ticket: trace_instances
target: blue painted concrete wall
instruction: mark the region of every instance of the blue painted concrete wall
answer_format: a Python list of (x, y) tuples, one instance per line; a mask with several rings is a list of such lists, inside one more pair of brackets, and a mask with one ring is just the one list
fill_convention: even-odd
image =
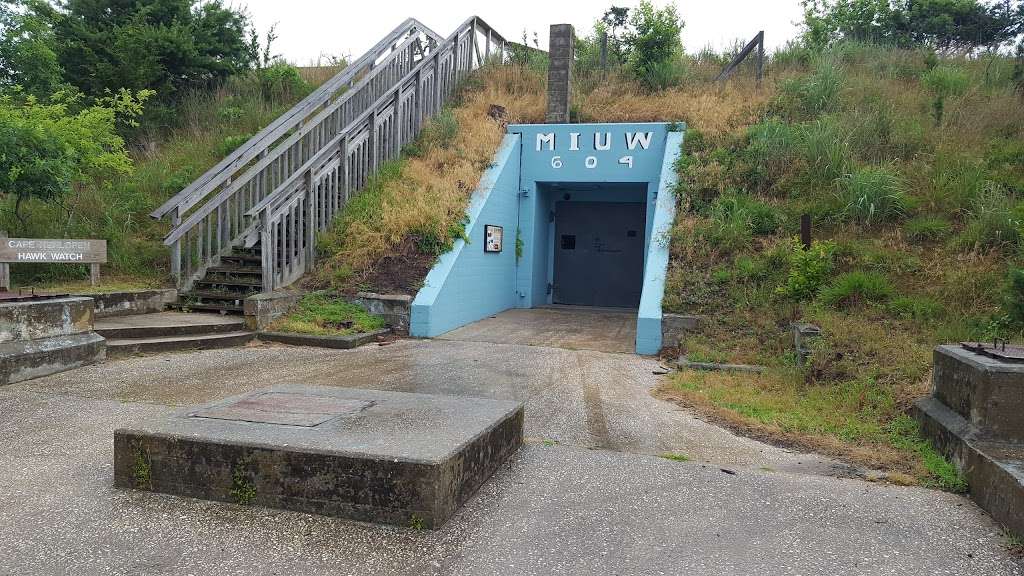
[[(674, 218), (676, 177), (673, 163), (682, 150), (683, 132), (669, 132), (667, 123), (512, 125), (495, 158), (495, 165), (487, 171), (467, 210), (470, 221), (467, 227), (471, 245), (458, 240), (453, 250), (439, 259), (413, 303), (410, 331), (413, 336), (432, 337), (512, 307), (529, 308), (552, 302), (547, 287), (553, 276), (553, 225), (548, 218), (558, 196), (554, 184), (594, 183), (603, 189), (591, 191), (589, 201), (646, 201), (647, 211), (644, 286), (638, 313), (636, 351), (642, 354), (655, 354), (661, 347), (661, 308), (668, 257), (668, 235)], [(504, 226), (504, 252), (497, 254), (483, 252), (484, 224)], [(523, 243), (523, 255), (517, 262), (515, 248), (517, 228)], [(587, 193), (581, 193), (580, 201), (588, 201)], [(633, 186), (613, 186), (616, 182)]]
[(521, 235), (524, 240), (524, 258), (520, 261), (517, 279), (518, 307), (529, 308), (551, 303), (548, 285), (550, 281), (552, 231), (548, 225), (549, 205), (553, 200), (545, 191), (545, 185), (551, 183), (648, 183), (646, 237), (650, 240), (655, 208), (655, 195), (661, 172), (667, 129), (666, 123), (628, 123), (624, 124), (576, 124), (510, 125), (508, 131), (522, 135), (520, 220)]
[[(515, 243), (517, 224), (517, 197), (519, 181), (520, 136), (511, 133), (504, 138), (495, 158), (495, 164), (485, 173), (471, 199), (467, 212), (469, 222), (466, 228), (470, 244), (458, 239), (452, 251), (443, 255), (426, 277), (423, 288), (418, 292), (411, 309), (410, 334), (419, 337), (434, 337), (463, 325), (516, 306), (515, 282), (516, 268)], [(499, 253), (484, 253), (484, 225), (503, 226), (503, 250)]]
[(675, 216), (676, 197), (674, 192), (677, 182), (677, 176), (674, 165), (682, 151), (685, 133), (673, 132), (667, 135), (666, 148), (657, 189), (656, 206), (644, 272), (644, 281), (637, 321), (636, 353), (641, 354), (657, 354), (662, 347), (662, 302), (669, 258), (670, 235)]

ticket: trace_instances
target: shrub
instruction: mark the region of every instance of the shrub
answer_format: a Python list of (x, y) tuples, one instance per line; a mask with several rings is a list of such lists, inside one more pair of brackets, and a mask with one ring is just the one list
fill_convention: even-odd
[(778, 293), (795, 300), (802, 301), (813, 299), (827, 280), (834, 267), (834, 257), (837, 245), (831, 241), (814, 241), (809, 249), (804, 250), (796, 238), (788, 243), (788, 256), (789, 272), (785, 284), (777, 289)]
[(944, 115), (945, 101), (949, 97), (961, 96), (970, 85), (970, 79), (965, 73), (957, 68), (945, 65), (941, 65), (928, 70), (922, 77), (922, 82), (935, 96), (932, 104), (935, 121), (937, 125), (941, 123)]
[(800, 133), (799, 129), (776, 118), (770, 118), (749, 128), (747, 132), (748, 144), (742, 154), (749, 168), (747, 178), (757, 190), (767, 190), (780, 178), (792, 169), (793, 161), (800, 149)]
[(849, 130), (841, 125), (838, 119), (829, 117), (804, 125), (800, 133), (801, 153), (809, 165), (810, 172), (819, 182), (830, 183), (847, 172), (850, 154), (848, 136)]
[(944, 309), (943, 305), (932, 298), (916, 296), (899, 296), (891, 298), (886, 307), (889, 312), (897, 317), (924, 322), (932, 321), (940, 317)]
[(290, 100), (298, 95), (302, 95), (310, 90), (309, 84), (302, 78), (297, 68), (283, 61), (277, 61), (256, 71), (256, 77), (264, 98), (271, 102), (280, 102)]
[(948, 220), (940, 216), (928, 215), (923, 215), (914, 218), (906, 222), (904, 226), (904, 233), (909, 240), (917, 242), (927, 242), (940, 240), (948, 237), (952, 230), (952, 225)]
[(409, 156), (421, 157), (429, 150), (433, 148), (445, 148), (450, 146), (458, 132), (459, 125), (456, 117), (450, 108), (445, 108), (429, 121), (424, 126), (416, 140), (405, 145), (403, 152)]
[(843, 178), (840, 187), (840, 196), (843, 206), (840, 216), (841, 220), (851, 220), (870, 225), (874, 223), (889, 221), (903, 216), (906, 208), (906, 198), (902, 181), (891, 167), (867, 167), (858, 169)]
[(941, 95), (945, 97), (953, 97), (962, 95), (966, 92), (970, 85), (970, 79), (964, 71), (956, 67), (943, 64), (930, 69), (922, 75), (922, 83), (932, 92), (937, 95)]
[(702, 231), (705, 239), (712, 245), (720, 249), (731, 251), (749, 246), (754, 235), (767, 235), (775, 232), (782, 226), (782, 215), (771, 206), (744, 194), (732, 192), (715, 199), (708, 209), (709, 226)]
[(823, 58), (818, 61), (813, 72), (806, 76), (785, 81), (781, 86), (780, 107), (792, 117), (808, 119), (813, 118), (836, 109), (842, 86), (842, 70), (828, 60)]
[(964, 249), (978, 248), (983, 249), (1012, 249), (1020, 247), (1024, 225), (1024, 204), (1019, 203), (1013, 196), (1000, 186), (990, 182), (974, 201), (966, 227), (958, 239), (958, 245)]
[(629, 23), (632, 29), (625, 34), (623, 41), (630, 67), (637, 79), (649, 89), (656, 90), (668, 87), (664, 82), (678, 81), (680, 58), (682, 54), (681, 32), (684, 25), (675, 6), (671, 4), (659, 9), (654, 6), (650, 1), (644, 0), (631, 12)]
[(876, 272), (860, 271), (853, 271), (839, 276), (828, 286), (820, 291), (820, 299), (826, 305), (837, 308), (849, 307), (863, 303), (878, 303), (889, 299), (894, 291), (886, 276)]
[(252, 136), (252, 134), (243, 134), (241, 135), (227, 136), (219, 143), (216, 149), (216, 153), (220, 156), (226, 156), (230, 154), (240, 146), (247, 142)]

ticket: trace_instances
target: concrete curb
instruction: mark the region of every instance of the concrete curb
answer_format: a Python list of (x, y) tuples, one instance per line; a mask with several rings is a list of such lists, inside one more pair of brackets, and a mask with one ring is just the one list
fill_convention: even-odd
[(326, 336), (273, 332), (263, 332), (258, 335), (259, 340), (299, 346), (308, 346), (337, 349), (352, 349), (376, 341), (377, 337), (385, 335), (390, 333), (390, 329), (381, 329), (372, 332), (341, 336)]
[(754, 365), (726, 364), (699, 362), (692, 362), (681, 356), (676, 362), (678, 369), (686, 369), (708, 371), (723, 371), (742, 372), (758, 374), (765, 372), (765, 367)]

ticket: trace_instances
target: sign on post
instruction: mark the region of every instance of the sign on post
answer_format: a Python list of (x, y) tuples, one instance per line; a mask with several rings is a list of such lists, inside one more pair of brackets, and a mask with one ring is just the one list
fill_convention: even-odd
[(0, 263), (8, 264), (27, 263), (65, 263), (90, 265), (90, 280), (93, 285), (99, 282), (100, 264), (107, 263), (107, 247), (106, 240), (86, 239), (46, 239), (2, 238), (0, 242)]

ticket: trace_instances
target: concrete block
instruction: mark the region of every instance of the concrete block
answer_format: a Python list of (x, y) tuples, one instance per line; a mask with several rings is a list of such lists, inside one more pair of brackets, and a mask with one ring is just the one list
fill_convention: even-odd
[(327, 336), (274, 332), (260, 332), (259, 340), (299, 346), (310, 346), (337, 349), (352, 349), (375, 341), (379, 337), (390, 333), (389, 328), (365, 333), (334, 336)]
[(914, 415), (921, 424), (922, 434), (933, 441), (939, 451), (957, 464), (967, 480), (971, 497), (996, 520), (1018, 535), (1024, 536), (1024, 443), (1003, 441), (992, 437), (990, 432), (981, 429), (945, 405), (935, 397), (928, 397), (918, 401), (914, 408)]
[(686, 333), (698, 330), (702, 319), (697, 316), (672, 313), (663, 313), (662, 318), (662, 329), (663, 335), (662, 340), (663, 346), (674, 346), (680, 343)]
[(94, 318), (103, 318), (160, 312), (177, 301), (178, 294), (176, 289), (156, 289), (152, 290), (131, 291), (83, 295), (93, 298), (95, 305)]
[(92, 332), (55, 336), (46, 338), (12, 341), (0, 344), (0, 385), (4, 385), (44, 376), (99, 362), (105, 359), (106, 342), (104, 338)]
[(935, 398), (976, 427), (993, 432), (997, 437), (1024, 443), (1024, 364), (1005, 362), (966, 350), (958, 345), (942, 345), (934, 350), (933, 394)]
[(114, 482), (117, 487), (142, 489), (191, 497), (272, 507), (365, 521), (434, 528), (442, 526), (522, 444), (523, 405), (519, 402), (331, 387), (283, 386), (238, 396), (114, 433)]
[(243, 307), (247, 328), (256, 331), (263, 330), (278, 318), (286, 314), (291, 308), (297, 304), (304, 294), (300, 291), (277, 291), (273, 292), (256, 294), (245, 299)]
[(400, 333), (408, 333), (411, 313), (412, 297), (407, 295), (387, 295), (365, 292), (358, 292), (352, 302), (365, 308), (369, 313), (383, 317), (391, 328)]
[(84, 297), (67, 297), (50, 299), (0, 303), (0, 343), (7, 342), (49, 338), (60, 336), (67, 336), (89, 332), (93, 329), (94, 307), (93, 299)]

